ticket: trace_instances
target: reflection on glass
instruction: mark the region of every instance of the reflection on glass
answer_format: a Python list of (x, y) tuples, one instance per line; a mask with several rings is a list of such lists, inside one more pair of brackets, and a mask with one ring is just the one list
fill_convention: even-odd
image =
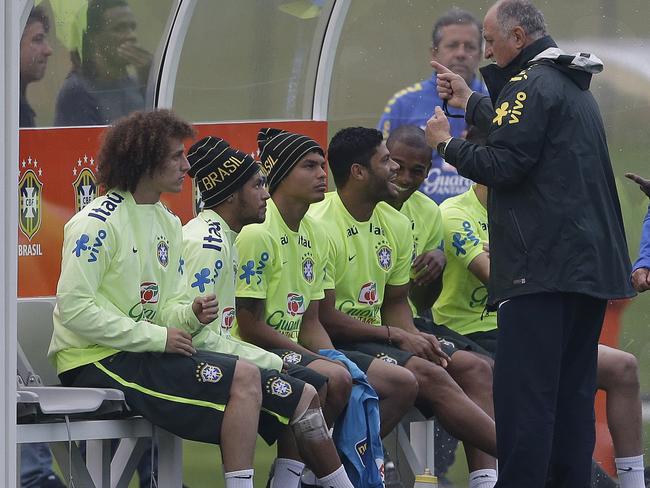
[(56, 104), (55, 125), (65, 126), (78, 125), (104, 125), (135, 110), (144, 109), (145, 103), (144, 96), (149, 69), (151, 65), (151, 54), (139, 45), (136, 35), (136, 21), (129, 5), (124, 0), (90, 0), (87, 7), (86, 26), (81, 36), (81, 44), (70, 53), (72, 68), (59, 92)]
[(314, 43), (321, 44), (324, 33), (323, 12), (330, 11), (324, 0), (300, 0), (296, 1), (276, 0), (238, 0), (236, 8), (224, 8), (221, 2), (198, 2), (184, 43), (176, 80), (173, 105), (178, 114), (195, 121), (256, 120), (304, 118), (304, 114), (311, 105), (311, 94), (315, 77), (315, 65), (309, 57)]
[(28, 101), (26, 94), (28, 85), (41, 80), (45, 76), (48, 60), (53, 52), (48, 40), (49, 26), (49, 18), (42, 7), (36, 7), (31, 11), (21, 38), (20, 47), (20, 104), (19, 127), (34, 127), (36, 123), (36, 113)]

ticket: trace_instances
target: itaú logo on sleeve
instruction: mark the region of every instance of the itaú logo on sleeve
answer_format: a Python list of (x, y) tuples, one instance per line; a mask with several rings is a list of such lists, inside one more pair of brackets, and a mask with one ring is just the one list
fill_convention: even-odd
[(159, 288), (157, 283), (153, 282), (142, 282), (140, 288), (141, 304), (153, 304), (158, 303), (159, 297)]
[(378, 302), (377, 291), (377, 286), (375, 282), (368, 282), (362, 286), (359, 293), (358, 302), (364, 304), (373, 305)]
[(304, 298), (302, 295), (294, 293), (288, 293), (287, 298), (287, 312), (293, 317), (299, 315), (303, 315), (305, 311)]
[(225, 307), (222, 312), (222, 318), (221, 327), (224, 331), (229, 332), (233, 325), (235, 317), (235, 307)]

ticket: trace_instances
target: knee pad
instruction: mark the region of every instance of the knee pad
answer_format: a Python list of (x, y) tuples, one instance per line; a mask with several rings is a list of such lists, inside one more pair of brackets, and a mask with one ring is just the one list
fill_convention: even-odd
[(301, 415), (290, 422), (294, 435), (297, 440), (316, 441), (331, 439), (330, 433), (325, 421), (321, 408), (307, 408)]

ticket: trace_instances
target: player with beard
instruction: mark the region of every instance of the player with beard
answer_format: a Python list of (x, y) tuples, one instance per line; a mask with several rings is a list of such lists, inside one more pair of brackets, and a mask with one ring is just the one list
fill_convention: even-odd
[[(280, 356), (243, 341), (230, 334), (235, 317), (235, 281), (240, 273), (238, 253), (234, 243), (237, 234), (244, 226), (265, 221), (268, 194), (259, 164), (249, 155), (233, 148), (224, 140), (210, 136), (194, 144), (187, 155), (192, 167), (189, 173), (196, 181), (204, 203), (204, 210), (184, 227), (184, 255), (192, 294), (197, 295), (214, 291), (220, 299), (223, 309), (221, 317), (210, 325), (211, 334), (199, 333), (194, 340), (197, 348), (230, 353), (264, 368), (275, 370), (283, 369), (283, 362)], [(292, 382), (289, 390), (302, 388), (303, 379), (307, 384), (302, 395), (309, 404), (304, 416), (293, 420), (294, 429), (283, 429), (278, 438), (278, 454), (270, 481), (271, 488), (299, 486), (303, 459), (325, 486), (345, 487), (352, 486), (341, 464), (320, 409), (320, 400), (314, 389), (327, 391), (327, 377), (295, 364), (284, 365)], [(282, 402), (287, 392), (278, 390), (270, 380), (264, 383), (263, 394), (268, 397), (276, 397), (274, 402)], [(337, 365), (333, 383), (344, 375), (349, 376), (344, 368)], [(274, 418), (263, 413), (261, 417), (261, 427), (268, 423), (275, 423)], [(276, 439), (266, 437), (269, 443)], [(305, 421), (314, 423), (306, 426)]]
[[(237, 316), (234, 333), (247, 341), (280, 354), (286, 363), (303, 365), (326, 376), (328, 381), (324, 412), (330, 426), (347, 404), (351, 386), (351, 378), (346, 369), (318, 354), (318, 350), (334, 348), (318, 317), (319, 302), (324, 298), (323, 286), (326, 251), (324, 247), (326, 240), (311, 218), (305, 215), (311, 204), (322, 200), (326, 189), (326, 180), (324, 152), (316, 142), (306, 136), (272, 128), (259, 130), (258, 141), (263, 166), (268, 175), (270, 197), (265, 223), (244, 227), (235, 241), (241, 259), (236, 292)], [(382, 434), (388, 433), (414, 401), (416, 388), (414, 379), (408, 371), (392, 369), (378, 361), (369, 374), (369, 382), (377, 388), (381, 400)], [(372, 357), (356, 352), (355, 361), (370, 365), (373, 361)], [(283, 466), (279, 461), (275, 467), (277, 473)]]
[[(380, 133), (376, 130), (358, 127), (339, 130), (330, 143), (328, 157), (338, 191), (327, 194), (324, 202), (314, 205), (310, 212), (326, 233), (329, 247), (324, 300), (320, 308), (320, 319), (336, 345), (342, 349), (357, 350), (403, 366), (415, 374), (419, 384), (418, 403), (427, 413), (434, 413), (449, 431), (467, 444), (468, 462), (473, 478), (481, 479), (495, 465), (491, 456), (496, 452), (494, 423), (487, 412), (491, 412), (490, 366), (467, 351), (458, 351), (449, 343), (441, 345), (433, 335), (419, 332), (415, 327), (408, 303), (410, 271), (414, 248), (410, 221), (383, 201), (395, 198), (398, 192), (395, 182), (398, 166), (391, 158)], [(470, 482), (471, 487), (482, 485)]]
[(209, 294), (190, 300), (186, 293), (181, 256), (182, 237), (180, 221), (160, 201), (161, 193), (180, 193), (189, 165), (184, 155), (183, 141), (195, 135), (192, 127), (165, 109), (151, 112), (137, 112), (119, 122), (106, 132), (98, 157), (98, 181), (107, 191), (74, 216), (65, 226), (62, 264), (53, 319), (54, 327), (49, 353), (56, 365), (62, 384), (68, 386), (114, 388), (121, 390), (132, 412), (183, 438), (221, 445), (226, 488), (253, 488), (253, 460), (258, 419), (262, 401), (260, 372), (254, 365), (231, 356), (195, 350), (192, 337), (219, 314), (216, 297)]

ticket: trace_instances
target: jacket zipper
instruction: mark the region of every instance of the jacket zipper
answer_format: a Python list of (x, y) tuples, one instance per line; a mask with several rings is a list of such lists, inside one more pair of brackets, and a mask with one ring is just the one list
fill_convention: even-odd
[(526, 284), (526, 280), (528, 260), (528, 249), (520, 226), (513, 208), (511, 208), (508, 210), (512, 219), (520, 240), (523, 249), (524, 257), (524, 276), (513, 280), (513, 284), (517, 285), (521, 285)]
[(513, 209), (512, 208), (508, 210), (510, 214), (518, 234), (523, 248), (524, 253), (526, 254), (528, 253), (528, 249), (521, 229), (518, 221)]

